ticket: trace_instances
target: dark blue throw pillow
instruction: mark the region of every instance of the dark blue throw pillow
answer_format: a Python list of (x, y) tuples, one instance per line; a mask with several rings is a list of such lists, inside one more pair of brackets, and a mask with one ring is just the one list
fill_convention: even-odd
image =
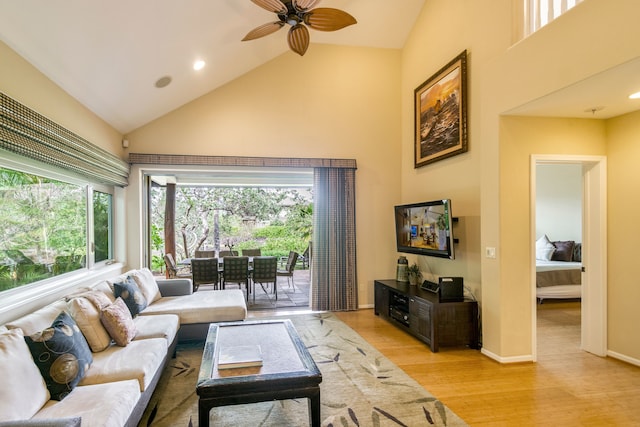
[(132, 317), (135, 317), (148, 306), (145, 298), (133, 277), (129, 276), (122, 282), (115, 283), (113, 284), (114, 290), (114, 294), (116, 298), (121, 297), (130, 311)]
[(67, 312), (62, 312), (55, 320), (50, 327), (38, 333), (24, 337), (34, 360), (39, 369), (53, 400), (61, 400), (68, 395), (84, 376), (93, 360), (91, 351), (85, 338), (72, 317)]

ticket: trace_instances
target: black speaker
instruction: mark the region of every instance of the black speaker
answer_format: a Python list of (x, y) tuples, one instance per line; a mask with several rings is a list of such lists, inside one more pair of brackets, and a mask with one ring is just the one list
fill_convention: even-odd
[(464, 300), (463, 285), (463, 277), (439, 277), (440, 299), (441, 302), (459, 302)]

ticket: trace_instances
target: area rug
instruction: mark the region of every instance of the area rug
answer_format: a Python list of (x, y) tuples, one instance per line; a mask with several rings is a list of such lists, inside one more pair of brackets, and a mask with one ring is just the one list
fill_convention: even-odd
[[(330, 313), (288, 315), (322, 373), (321, 394), (321, 412), (322, 426), (373, 426), (466, 426), (467, 424), (403, 371), (386, 358), (349, 327)], [(139, 426), (165, 427), (188, 426), (198, 427), (198, 397), (195, 390), (202, 353), (203, 343), (179, 344), (176, 358), (169, 363)], [(210, 414), (211, 426), (252, 426), (295, 427), (309, 425), (308, 403), (307, 398), (214, 408)]]

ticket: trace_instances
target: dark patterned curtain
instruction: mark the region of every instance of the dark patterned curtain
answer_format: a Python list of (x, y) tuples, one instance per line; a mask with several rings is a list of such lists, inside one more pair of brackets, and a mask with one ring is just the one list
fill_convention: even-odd
[(313, 310), (324, 310), (337, 311), (356, 310), (358, 305), (356, 265), (355, 198), (355, 169), (345, 168), (314, 168), (314, 223), (313, 240), (311, 304)]

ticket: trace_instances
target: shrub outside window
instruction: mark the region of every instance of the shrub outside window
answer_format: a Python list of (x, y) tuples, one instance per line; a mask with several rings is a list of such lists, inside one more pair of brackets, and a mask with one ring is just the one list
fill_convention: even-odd
[[(0, 168), (0, 292), (41, 281), (57, 276), (84, 269), (96, 262), (112, 259), (112, 194), (93, 191), (90, 186), (71, 183), (6, 168)], [(95, 237), (95, 259), (88, 243), (91, 235)], [(88, 220), (88, 212), (92, 212), (93, 222)], [(92, 224), (91, 230), (87, 224)]]

